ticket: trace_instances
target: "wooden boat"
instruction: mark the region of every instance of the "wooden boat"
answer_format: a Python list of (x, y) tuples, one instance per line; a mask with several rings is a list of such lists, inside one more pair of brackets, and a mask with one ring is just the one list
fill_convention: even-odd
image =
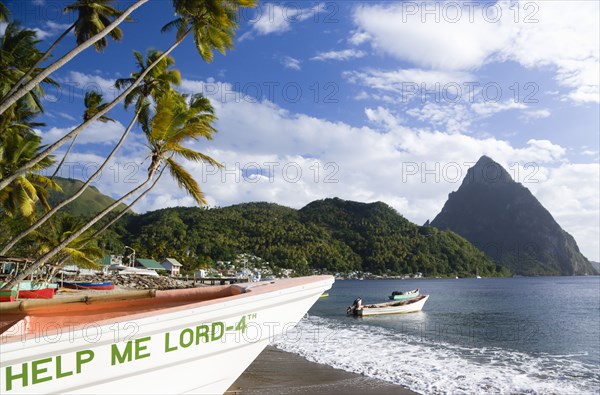
[(347, 310), (347, 314), (351, 314), (357, 316), (368, 316), (390, 314), (401, 314), (421, 311), (429, 296), (430, 295), (421, 295), (419, 296), (408, 300), (388, 302), (376, 304), (364, 305), (358, 308), (350, 307)]
[(405, 292), (395, 291), (390, 295), (387, 297), (391, 300), (404, 300), (413, 298), (419, 296), (419, 289), (415, 289), (413, 290), (407, 291)]
[(275, 336), (293, 327), (334, 281), (333, 276), (312, 276), (263, 282), (163, 291), (138, 291), (83, 297), (72, 297), (43, 301), (20, 301), (0, 304), (0, 386), (2, 394), (46, 393), (145, 394), (224, 393)]
[(63, 281), (58, 283), (62, 287), (73, 289), (82, 289), (105, 290), (110, 290), (114, 289), (114, 285), (112, 281), (96, 282), (75, 281), (71, 282), (67, 281)]
[[(0, 291), (0, 302), (13, 301), (17, 299), (51, 299), (57, 291), (58, 285), (45, 282), (31, 281), (21, 281), (18, 286), (13, 287), (10, 291)], [(2, 288), (5, 283), (0, 283), (0, 288)]]

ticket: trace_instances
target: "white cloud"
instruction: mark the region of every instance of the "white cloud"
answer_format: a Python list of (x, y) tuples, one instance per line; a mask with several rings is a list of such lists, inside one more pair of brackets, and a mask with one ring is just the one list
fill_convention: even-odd
[(437, 98), (433, 99), (439, 101), (448, 97), (453, 100), (457, 97), (459, 102), (463, 98), (467, 98), (471, 91), (466, 91), (465, 83), (474, 80), (474, 76), (470, 73), (461, 71), (428, 70), (424, 69), (411, 68), (411, 69), (388, 70), (372, 69), (367, 69), (359, 71), (346, 71), (341, 74), (351, 83), (361, 85), (371, 90), (397, 93), (397, 101), (402, 102), (406, 102), (414, 99), (418, 99), (427, 92), (436, 92)]
[(281, 62), (285, 68), (296, 70), (301, 70), (300, 61), (300, 60), (294, 58), (289, 56), (286, 56), (281, 59)]
[(364, 32), (354, 32), (348, 41), (352, 44), (355, 45), (360, 45), (366, 42), (371, 39), (371, 37), (368, 33)]
[(281, 34), (291, 30), (294, 23), (299, 23), (310, 19), (320, 12), (324, 9), (324, 5), (321, 3), (309, 8), (303, 8), (296, 6), (281, 6), (277, 3), (264, 3), (257, 8), (257, 19), (251, 22), (252, 27), (251, 30), (241, 35), (238, 41), (243, 41), (258, 36), (274, 34)]
[[(537, 195), (539, 190), (541, 203), (546, 204), (559, 223), (575, 236), (584, 253), (594, 260), (598, 256), (593, 240), (600, 236), (597, 216), (582, 216), (577, 207), (591, 208), (598, 199), (598, 176), (570, 173), (570, 164), (566, 161), (564, 148), (548, 140), (530, 140), (519, 146), (492, 137), (480, 138), (460, 133), (420, 130), (405, 127), (392, 110), (381, 107), (365, 109), (366, 116), (377, 127), (356, 127), (287, 111), (269, 102), (253, 102), (216, 93), (211, 98), (219, 118), (217, 125), (218, 132), (214, 141), (194, 143), (194, 147), (222, 162), (227, 168), (221, 173), (201, 165), (189, 163), (184, 164), (199, 180), (210, 204), (222, 206), (247, 201), (270, 201), (298, 208), (316, 199), (335, 196), (367, 202), (381, 200), (391, 205), (413, 222), (420, 224), (438, 214), (449, 192), (457, 189), (468, 168), (483, 154), (489, 155), (504, 166)], [(165, 176), (160, 185), (138, 209), (142, 211), (172, 204), (188, 205), (189, 201), (172, 180)], [(559, 206), (559, 199), (549, 196), (554, 188), (565, 188), (570, 199), (575, 199), (577, 204)], [(528, 184), (532, 179), (525, 163), (534, 163), (538, 168), (539, 182), (532, 186)], [(187, 88), (206, 88), (209, 84), (199, 81), (183, 81)], [(227, 84), (213, 82), (210, 89), (229, 89)], [(255, 172), (260, 168), (262, 176), (244, 177), (248, 170)], [(578, 187), (587, 188), (585, 193), (577, 194)], [(430, 108), (432, 118), (437, 109)]]
[(522, 118), (529, 121), (531, 120), (547, 118), (550, 117), (551, 113), (549, 109), (539, 109), (535, 110), (526, 110), (522, 112)]
[(51, 37), (61, 34), (72, 25), (70, 24), (60, 24), (55, 22), (49, 21), (45, 21), (42, 27), (32, 28), (37, 33), (37, 37), (42, 40)]
[[(94, 122), (87, 128), (79, 134), (75, 145), (98, 144), (107, 145), (115, 143), (120, 138), (126, 128), (119, 122), (117, 121), (104, 123), (100, 122)], [(41, 133), (42, 136), (45, 143), (53, 142), (61, 138), (79, 125), (74, 125), (66, 128), (61, 128), (53, 127)]]
[(465, 133), (470, 131), (470, 128), (475, 119), (474, 115), (470, 112), (468, 107), (464, 104), (442, 104), (431, 102), (420, 107), (412, 108), (406, 111), (407, 114), (423, 122), (427, 122), (436, 127), (443, 127), (449, 133)]
[(352, 49), (344, 49), (346, 50), (334, 51), (320, 52), (316, 55), (310, 59), (312, 60), (321, 61), (334, 60), (343, 61), (358, 58), (362, 58), (367, 54), (363, 51)]
[(516, 109), (521, 109), (521, 110), (529, 108), (525, 104), (517, 102), (510, 99), (504, 102), (491, 101), (485, 102), (479, 102), (471, 104), (471, 109), (477, 114), (483, 116), (488, 116), (504, 111)]
[(118, 96), (118, 91), (114, 86), (116, 79), (108, 79), (96, 74), (88, 74), (76, 71), (70, 71), (67, 77), (59, 78), (60, 82), (82, 90), (85, 92), (90, 91), (95, 91), (103, 94), (105, 101), (111, 101)]
[[(552, 66), (556, 71), (556, 80), (564, 87), (568, 89), (567, 98), (577, 102), (600, 102), (598, 66), (600, 57), (599, 18), (600, 8), (598, 2), (581, 1), (513, 2), (502, 1), (497, 3), (465, 3), (456, 13), (458, 2), (390, 3), (366, 5), (355, 8), (353, 17), (358, 30), (368, 35), (371, 46), (378, 51), (422, 67), (445, 70), (473, 70), (492, 62), (511, 60), (529, 68)], [(501, 17), (496, 20), (493, 13), (486, 14), (490, 8), (499, 10)]]

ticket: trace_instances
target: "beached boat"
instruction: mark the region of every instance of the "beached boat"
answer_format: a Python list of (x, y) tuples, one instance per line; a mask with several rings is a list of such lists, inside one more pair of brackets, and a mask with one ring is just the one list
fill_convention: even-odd
[(94, 282), (94, 281), (90, 282), (82, 281), (62, 281), (58, 283), (62, 287), (72, 289), (82, 289), (105, 290), (110, 290), (114, 289), (114, 285), (112, 281), (98, 281)]
[(413, 290), (407, 291), (405, 292), (395, 291), (390, 295), (387, 297), (391, 300), (404, 300), (413, 298), (419, 296), (419, 289), (415, 289)]
[(110, 274), (127, 275), (139, 275), (157, 277), (159, 276), (155, 270), (138, 268), (132, 267), (130, 266), (118, 265), (110, 265), (107, 270)]
[[(58, 287), (56, 284), (49, 283), (41, 281), (21, 281), (18, 286), (13, 287), (12, 290), (0, 291), (0, 302), (13, 301), (17, 299), (51, 299), (57, 291)], [(2, 288), (5, 283), (0, 283), (0, 288)]]
[(56, 299), (47, 301), (25, 301), (0, 304), (0, 387), (3, 394), (44, 393), (147, 394), (224, 393), (274, 337), (292, 328), (318, 299), (322, 293), (330, 288), (334, 280), (332, 276), (312, 276), (263, 282), (163, 291), (138, 291)]
[(418, 297), (402, 301), (387, 302), (383, 303), (366, 305), (362, 305), (357, 308), (353, 305), (347, 309), (347, 314), (358, 316), (368, 316), (390, 314), (396, 314), (409, 313), (421, 311), (429, 296), (430, 295), (420, 295)]

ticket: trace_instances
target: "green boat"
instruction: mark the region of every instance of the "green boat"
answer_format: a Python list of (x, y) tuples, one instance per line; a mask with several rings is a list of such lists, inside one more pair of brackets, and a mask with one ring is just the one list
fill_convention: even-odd
[(395, 291), (390, 295), (387, 297), (391, 300), (405, 300), (414, 298), (419, 296), (420, 293), (418, 288), (413, 290), (407, 291), (405, 292)]

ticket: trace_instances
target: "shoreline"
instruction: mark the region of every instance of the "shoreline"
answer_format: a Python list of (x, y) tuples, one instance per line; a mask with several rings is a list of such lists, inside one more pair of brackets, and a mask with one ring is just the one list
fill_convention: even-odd
[(273, 346), (269, 345), (265, 349), (225, 393), (229, 395), (256, 395), (260, 394), (269, 395), (321, 394), (344, 395), (342, 394), (371, 395), (381, 394), (420, 395), (401, 386), (384, 381), (309, 361), (299, 355), (280, 350)]

